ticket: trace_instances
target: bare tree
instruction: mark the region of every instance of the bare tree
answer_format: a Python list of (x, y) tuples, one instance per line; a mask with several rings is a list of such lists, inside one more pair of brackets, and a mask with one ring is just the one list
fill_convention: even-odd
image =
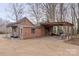
[(39, 21), (42, 19), (43, 15), (42, 17), (41, 5), (40, 3), (30, 3), (32, 4), (27, 4), (30, 6), (29, 11), (31, 12), (29, 12), (32, 18), (33, 16), (34, 18), (35, 19), (37, 24), (39, 24)]
[(79, 2), (78, 5), (78, 21), (77, 19), (78, 25), (77, 32), (79, 35)]
[[(60, 6), (60, 21), (65, 21), (65, 16), (67, 13), (67, 9), (69, 5), (67, 4), (61, 3)], [(65, 6), (66, 6), (66, 7), (65, 8)]]
[(59, 7), (59, 13), (58, 14), (59, 18), (59, 22), (60, 20), (61, 22), (66, 21), (66, 16), (68, 13), (67, 14), (68, 10), (69, 4), (65, 3), (67, 4), (61, 3), (60, 2), (58, 9)]
[(72, 22), (74, 25), (73, 34), (76, 34), (77, 33), (76, 26), (77, 22), (75, 21), (78, 21), (78, 17), (76, 11), (77, 11), (75, 5), (76, 4), (71, 4), (71, 12)]
[(60, 21), (63, 21), (63, 3), (61, 3), (60, 6)]
[(12, 4), (8, 4), (10, 5), (8, 10), (9, 14), (8, 16), (13, 20), (14, 20), (18, 21), (21, 17), (22, 18), (23, 15), (25, 11), (24, 10), (25, 7), (24, 4), (20, 3), (14, 3)]
[(54, 23), (55, 19), (55, 13), (56, 5), (58, 4), (54, 3), (43, 3), (42, 6), (43, 4), (43, 8), (45, 8), (46, 18), (47, 16), (47, 21), (49, 22), (53, 21)]

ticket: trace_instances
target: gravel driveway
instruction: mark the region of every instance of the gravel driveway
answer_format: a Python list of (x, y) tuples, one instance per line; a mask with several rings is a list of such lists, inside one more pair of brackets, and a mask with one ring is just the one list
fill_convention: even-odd
[[(65, 55), (79, 55), (79, 46), (74, 45), (62, 42), (64, 41), (62, 40), (60, 40), (56, 38), (52, 37), (45, 37), (32, 39), (20, 40), (10, 40), (9, 38), (9, 40), (6, 38), (2, 38), (6, 35), (0, 35), (0, 48), (0, 55), (11, 55), (15, 56), (13, 55), (18, 56), (18, 55), (23, 56), (23, 55), (26, 56), (28, 55), (33, 56), (47, 56), (60, 55), (58, 56)], [(3, 40), (1, 40), (1, 39), (5, 39)]]

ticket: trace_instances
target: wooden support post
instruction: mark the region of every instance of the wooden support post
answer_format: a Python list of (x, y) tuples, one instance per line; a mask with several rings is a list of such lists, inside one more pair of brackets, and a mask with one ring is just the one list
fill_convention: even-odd
[(68, 27), (68, 41), (70, 36), (69, 29), (69, 25)]
[(53, 32), (53, 25), (52, 27), (52, 34)]
[(12, 26), (12, 31), (11, 36), (13, 36), (13, 28)]
[(67, 33), (66, 36), (67, 34), (67, 39), (65, 40), (69, 40), (69, 26), (65, 27), (67, 28)]
[(73, 32), (73, 26), (71, 26), (71, 38), (72, 40)]

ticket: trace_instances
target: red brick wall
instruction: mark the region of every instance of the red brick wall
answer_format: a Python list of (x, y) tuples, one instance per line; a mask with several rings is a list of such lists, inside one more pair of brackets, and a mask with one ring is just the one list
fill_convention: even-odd
[[(31, 36), (32, 35), (26, 35), (28, 34), (30, 33), (30, 32), (29, 28), (25, 29), (25, 28), (22, 29), (22, 33), (20, 33), (20, 27), (19, 30), (19, 34), (20, 38), (24, 38), (27, 37), (27, 38)], [(24, 21), (18, 24), (21, 25), (24, 27), (27, 26), (32, 26), (34, 25), (30, 22), (28, 22), (30, 21), (26, 19), (24, 20), (23, 18)], [(26, 33), (27, 33), (27, 34), (26, 34)]]
[(33, 25), (29, 20), (25, 19), (24, 21), (19, 24), (22, 24), (24, 26), (33, 26)]
[(37, 37), (44, 36), (44, 28), (42, 27), (38, 28), (36, 28), (35, 33), (36, 38)]
[(32, 33), (31, 31), (31, 27), (29, 28), (23, 28), (23, 39), (30, 38), (40, 37), (44, 36), (44, 29), (42, 28), (37, 28), (35, 29), (35, 33)]
[(31, 27), (26, 27), (29, 26), (33, 26), (33, 24), (28, 20), (26, 20), (21, 23), (19, 24), (24, 26), (22, 30), (22, 34), (20, 34), (20, 38), (26, 39), (27, 38), (31, 38), (44, 36), (44, 29), (45, 28), (41, 27), (35, 29), (35, 33), (32, 33), (31, 31)]

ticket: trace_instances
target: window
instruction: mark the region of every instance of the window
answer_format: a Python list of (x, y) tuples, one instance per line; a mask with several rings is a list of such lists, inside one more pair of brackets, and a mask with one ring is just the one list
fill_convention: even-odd
[(35, 28), (31, 28), (31, 32), (34, 33), (35, 33)]

